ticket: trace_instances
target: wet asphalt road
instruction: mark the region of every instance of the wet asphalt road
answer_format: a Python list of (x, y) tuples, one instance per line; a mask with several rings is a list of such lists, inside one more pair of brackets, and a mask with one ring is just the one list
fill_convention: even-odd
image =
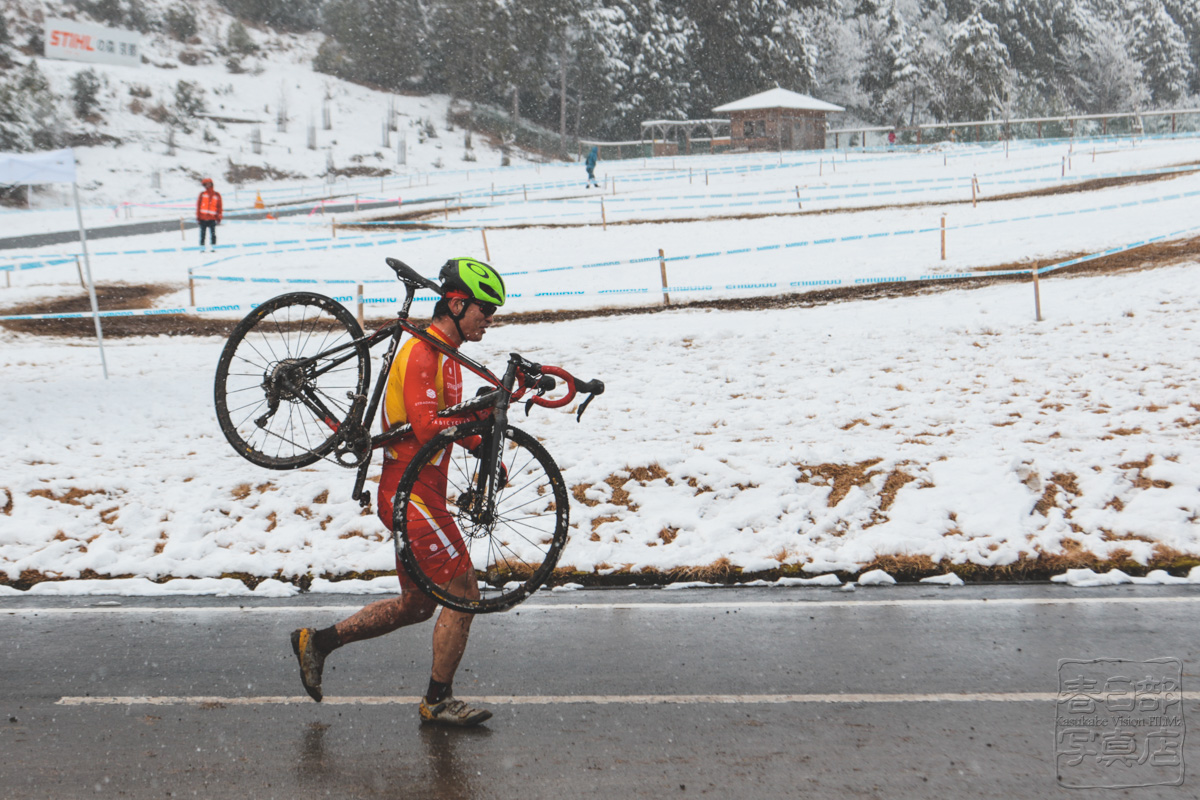
[[(371, 598), (305, 595), (283, 600), (0, 597), (0, 797), (412, 798), (709, 797), (921, 798), (1200, 797), (1200, 772), (1180, 785), (1117, 791), (1063, 789), (1056, 783), (1055, 720), (1059, 658), (1118, 657), (1136, 660), (1169, 657), (1182, 660), (1185, 692), (1195, 679), (1200, 591), (1190, 587), (1119, 587), (1084, 590), (1036, 585), (940, 589), (912, 586), (877, 589), (597, 590), (539, 595), (512, 612), (478, 618), (456, 685), (458, 696), (491, 696), (495, 716), (485, 727), (465, 732), (421, 727), (411, 698), (423, 691), (428, 673), (430, 624), (345, 648), (326, 663), (324, 704), (304, 698), (286, 636), (295, 626), (331, 624)], [(1184, 762), (1200, 771), (1200, 736), (1184, 744)], [(1200, 705), (1185, 698), (1185, 720), (1200, 725)]]

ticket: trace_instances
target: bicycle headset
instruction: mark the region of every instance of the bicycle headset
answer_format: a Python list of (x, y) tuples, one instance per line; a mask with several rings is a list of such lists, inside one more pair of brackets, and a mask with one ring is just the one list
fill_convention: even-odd
[[(495, 269), (486, 263), (470, 258), (461, 257), (448, 260), (440, 270), (439, 277), (443, 297), (448, 300), (454, 298), (500, 307), (504, 305), (506, 298), (505, 285), (503, 279)], [(460, 336), (465, 339), (459, 324), (466, 312), (469, 303), (464, 305), (458, 316), (446, 309)]]

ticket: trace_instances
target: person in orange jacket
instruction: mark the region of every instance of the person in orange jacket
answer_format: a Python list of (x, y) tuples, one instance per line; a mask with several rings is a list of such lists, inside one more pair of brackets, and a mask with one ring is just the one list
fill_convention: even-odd
[(206, 240), (206, 233), (211, 233), (211, 244), (214, 251), (217, 243), (216, 228), (223, 218), (223, 207), (221, 194), (215, 191), (212, 178), (204, 177), (201, 182), (204, 187), (197, 200), (196, 216), (200, 231), (200, 248), (204, 248)]

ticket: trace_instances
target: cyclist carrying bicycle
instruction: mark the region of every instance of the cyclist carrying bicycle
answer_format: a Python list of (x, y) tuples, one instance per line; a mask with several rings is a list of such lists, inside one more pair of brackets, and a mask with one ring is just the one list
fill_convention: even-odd
[[(381, 414), (384, 430), (411, 423), (413, 432), (387, 448), (377, 499), (379, 517), (391, 531), (394, 524), (392, 501), (403, 472), (420, 447), (444, 429), (473, 421), (488, 411), (466, 416), (438, 417), (437, 412), (462, 401), (462, 381), (459, 363), (414, 336), (401, 347), (390, 367)], [(458, 527), (446, 507), (447, 468), (452, 445), (422, 469), (419, 479), (420, 491), (415, 491), (405, 513), (414, 555), (426, 574), (465, 597), (479, 598), (474, 571)], [(398, 562), (397, 569), (401, 589), (400, 596), (374, 602), (344, 620), (324, 629), (302, 628), (292, 632), (291, 643), (299, 662), (303, 685), (313, 700), (322, 701), (321, 683), (324, 660), (334, 650), (352, 642), (376, 637), (431, 618), (438, 603), (417, 588)], [(481, 340), (506, 297), (503, 279), (491, 266), (468, 257), (448, 260), (439, 274), (443, 296), (436, 305), (427, 334), (452, 349)], [(431, 675), (427, 691), (418, 706), (422, 721), (462, 726), (474, 726), (490, 718), (493, 713), (453, 698), (452, 681), (466, 647), (473, 615), (444, 607), (433, 631)], [(466, 440), (467, 448), (478, 448), (483, 437)]]

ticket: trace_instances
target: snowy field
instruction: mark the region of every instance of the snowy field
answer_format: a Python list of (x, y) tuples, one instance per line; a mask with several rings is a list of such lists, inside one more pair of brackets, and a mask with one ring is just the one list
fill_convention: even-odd
[[(473, 353), (496, 365), (511, 351), (607, 382), (580, 425), (566, 412), (537, 410), (519, 423), (545, 441), (574, 491), (571, 540), (559, 564), (587, 575), (650, 570), (683, 579), (712, 577), (733, 566), (751, 574), (780, 569), (807, 577), (893, 565), (972, 577), (1033, 562), (1174, 564), (1200, 553), (1200, 453), (1197, 448), (1200, 275), (1192, 263), (1130, 273), (1042, 280), (1043, 322), (1035, 322), (1029, 283), (777, 311), (675, 311), (493, 329)], [(659, 247), (670, 256), (752, 248), (751, 252), (669, 262), (673, 299), (706, 299), (854, 285), (855, 280), (959, 272), (1101, 250), (1192, 227), (1200, 178), (1191, 173), (1090, 191), (971, 204), (971, 175), (979, 176), (981, 196), (1026, 192), (1098, 176), (1169, 168), (1200, 160), (1200, 142), (1181, 139), (1099, 142), (1095, 159), (1077, 143), (1066, 178), (1061, 175), (1068, 145), (841, 154), (836, 177), (818, 154), (781, 168), (775, 155), (607, 162), (606, 229), (568, 215), (600, 203), (579, 186), (527, 189), (511, 178), (492, 203), (490, 174), (441, 178), (446, 196), (473, 195), (480, 207), (450, 214), (451, 231), (341, 230), (330, 240), (329, 219), (224, 224), (221, 252), (127, 253), (188, 246), (177, 233), (92, 243), (97, 281), (167, 284), (158, 307), (187, 306), (187, 269), (197, 273), (197, 305), (249, 306), (288, 287), (249, 279), (379, 280), (388, 276), (382, 257), (396, 255), (431, 276), (448, 255), (483, 256), (483, 226), (493, 262), (511, 278), (512, 311), (659, 303)], [(111, 380), (102, 380), (95, 343), (2, 332), (0, 511), (0, 573), (12, 583), (25, 576), (272, 577), (259, 591), (287, 593), (300, 575), (342, 576), (393, 567), (392, 547), (380, 523), (349, 499), (353, 473), (325, 463), (293, 473), (267, 472), (239, 459), (223, 440), (212, 411), (212, 377), (222, 340), (172, 337), (111, 340), (106, 347)], [(0, 309), (79, 292), (72, 264), (13, 272), (11, 288), (0, 288)], [(772, 201), (799, 191), (875, 195), (807, 200), (794, 214), (713, 196), (725, 189)], [(582, 176), (574, 166), (524, 168), (548, 185)], [(61, 247), (2, 253), (0, 265), (74, 251)], [(178, 584), (180, 591), (228, 591), (233, 581)], [(394, 298), (395, 283), (365, 285), (368, 298)], [(947, 214), (949, 258), (939, 259), (940, 215)], [(353, 286), (333, 283), (303, 288), (352, 296)], [(651, 256), (650, 262), (537, 272)], [(148, 591), (137, 581), (106, 590)], [(539, 227), (556, 213), (565, 227)], [(384, 590), (381, 581), (345, 585)], [(42, 583), (36, 591), (73, 591)], [(911, 196), (884, 193), (919, 186)]]
[[(218, 252), (199, 252), (194, 231), (92, 241), (90, 250), (96, 281), (164, 284), (175, 289), (156, 300), (157, 308), (189, 307), (188, 274), (194, 275), (196, 306), (239, 306), (221, 313), (234, 318), (298, 280), (336, 297), (351, 297), (362, 282), (366, 299), (385, 306), (397, 301), (398, 287), (381, 260), (392, 255), (431, 275), (450, 253), (486, 257), (508, 276), (514, 311), (659, 303), (663, 289), (658, 250), (665, 252), (669, 294), (678, 301), (821, 289), (902, 276), (958, 274), (1038, 259), (1065, 258), (1200, 226), (1188, 210), (1200, 202), (1200, 139), (1107, 139), (1090, 143), (995, 146), (841, 154), (836, 175), (823, 155), (804, 153), (653, 159), (602, 163), (605, 196), (581, 188), (579, 165), (537, 166), (495, 173), (438, 174), (436, 186), (421, 187), (416, 199), (445, 198), (443, 202), (408, 205), (433, 212), (426, 222), (445, 230), (415, 230), (411, 224), (384, 224), (381, 211), (326, 216), (314, 202), (307, 215), (264, 222), (228, 220), (221, 228)], [(50, 294), (76, 279), (75, 245), (0, 253), (0, 269), (12, 265), (3, 306)], [(991, 199), (1083, 185), (1114, 176), (1140, 176), (1143, 180), (1091, 191)], [(943, 216), (946, 228), (946, 259), (940, 258)], [(972, 203), (971, 179), (978, 180), (979, 205)], [(359, 195), (363, 201), (380, 199), (377, 193)], [(1074, 152), (1065, 177), (1062, 161)]]

